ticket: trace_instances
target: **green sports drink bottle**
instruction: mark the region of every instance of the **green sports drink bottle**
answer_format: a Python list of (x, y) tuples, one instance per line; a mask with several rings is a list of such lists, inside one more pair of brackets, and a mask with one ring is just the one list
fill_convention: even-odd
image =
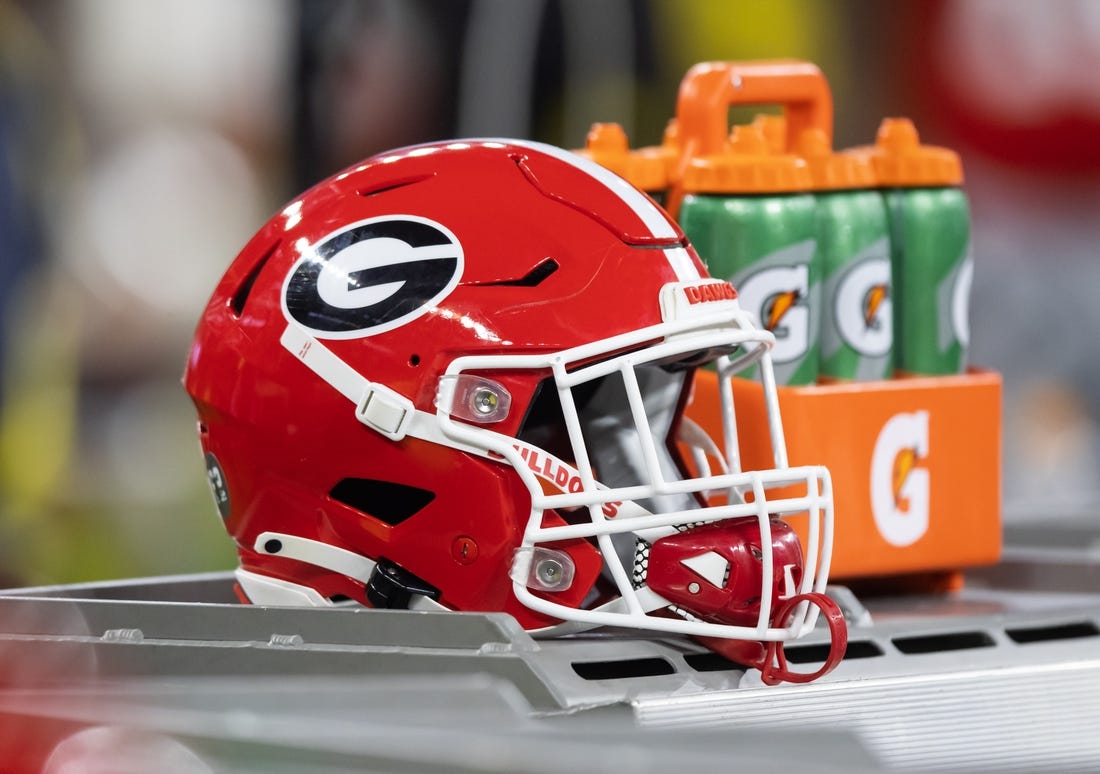
[[(788, 150), (804, 129), (818, 129), (831, 141), (833, 119), (831, 94), (822, 72), (810, 63), (794, 61), (712, 62), (694, 65), (681, 83), (677, 101), (677, 163), (671, 171), (668, 206), (714, 276), (730, 280), (737, 289), (742, 307), (776, 336), (772, 357), (777, 384), (806, 385), (817, 381), (820, 322), (821, 276), (816, 247), (816, 206), (808, 164)], [(773, 105), (782, 106), (785, 138), (765, 134), (767, 124), (729, 127), (729, 108), (736, 105)]]
[(812, 175), (817, 207), (817, 251), (823, 277), (820, 352), (820, 380), (824, 382), (881, 380), (893, 377), (893, 324), (891, 266), (887, 212), (882, 196), (876, 191), (873, 168), (868, 159), (833, 152), (825, 135), (818, 130), (804, 130), (798, 139), (798, 154), (807, 160)]
[(732, 281), (743, 307), (776, 336), (772, 357), (777, 383), (785, 385), (815, 384), (818, 373), (819, 305), (822, 286), (816, 251), (816, 202), (809, 190), (812, 182), (806, 162), (794, 155), (771, 153), (763, 133), (755, 126), (736, 126), (723, 153), (692, 159), (685, 170), (678, 222), (714, 276)]
[(890, 248), (894, 285), (895, 366), (900, 375), (940, 375), (961, 373), (965, 370), (969, 333), (969, 297), (973, 271), (970, 238), (970, 217), (967, 199), (960, 187), (963, 177), (959, 155), (948, 149), (921, 145), (915, 128), (909, 119), (884, 119), (873, 147), (853, 149), (854, 155), (869, 157), (886, 205), (890, 230)]

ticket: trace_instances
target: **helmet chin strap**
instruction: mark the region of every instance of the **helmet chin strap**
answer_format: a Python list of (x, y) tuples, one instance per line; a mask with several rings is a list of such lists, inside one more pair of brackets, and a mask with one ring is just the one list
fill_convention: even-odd
[[(253, 542), (253, 550), (260, 554), (291, 559), (344, 575), (367, 587), (378, 564), (369, 558), (328, 543), (282, 532), (265, 532), (258, 535)], [(238, 572), (238, 579), (251, 599), (250, 589), (255, 587), (258, 594), (269, 601), (265, 604), (278, 604), (277, 600), (285, 596), (285, 603), (300, 606), (302, 602), (302, 586), (280, 582), (273, 584), (256, 581), (257, 574), (249, 573), (242, 579)], [(412, 594), (409, 600), (408, 609), (414, 610), (443, 611), (450, 609), (422, 594)], [(313, 591), (307, 602), (315, 607), (332, 603)]]

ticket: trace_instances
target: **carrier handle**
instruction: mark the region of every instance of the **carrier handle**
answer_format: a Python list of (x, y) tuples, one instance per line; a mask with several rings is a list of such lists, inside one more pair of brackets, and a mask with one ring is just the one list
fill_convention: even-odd
[(676, 113), (682, 160), (721, 153), (730, 131), (728, 112), (730, 107), (737, 105), (783, 105), (787, 124), (787, 148), (795, 147), (793, 140), (805, 129), (821, 129), (831, 146), (833, 126), (833, 105), (828, 83), (820, 69), (812, 63), (794, 60), (749, 62), (708, 62), (695, 65), (687, 72), (679, 88)]

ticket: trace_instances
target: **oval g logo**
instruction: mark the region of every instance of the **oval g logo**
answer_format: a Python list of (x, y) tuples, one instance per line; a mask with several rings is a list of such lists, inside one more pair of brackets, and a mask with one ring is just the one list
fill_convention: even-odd
[(902, 547), (913, 544), (925, 534), (929, 526), (930, 474), (928, 468), (919, 466), (929, 453), (929, 413), (925, 411), (895, 415), (886, 422), (878, 436), (871, 461), (871, 505), (876, 526), (885, 540), (892, 545)]
[(283, 309), (287, 317), (314, 332), (319, 338), (342, 339), (369, 336), (396, 328), (420, 316), (448, 295), (458, 283), (463, 269), (463, 250), (453, 234), (438, 223), (411, 214), (370, 219), (353, 224), (327, 236), (314, 246), (306, 249), (288, 276), (283, 289)]

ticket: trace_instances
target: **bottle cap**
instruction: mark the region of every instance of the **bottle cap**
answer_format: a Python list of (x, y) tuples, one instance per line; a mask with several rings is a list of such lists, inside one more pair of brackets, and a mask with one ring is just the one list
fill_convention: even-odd
[(876, 175), (870, 159), (862, 155), (839, 153), (833, 151), (827, 138), (820, 129), (805, 129), (800, 133), (797, 144), (797, 154), (805, 159), (810, 171), (813, 190), (847, 190), (873, 188), (876, 184)]
[(844, 153), (855, 156), (868, 158), (874, 169), (877, 185), (887, 187), (957, 186), (964, 182), (961, 162), (957, 153), (947, 148), (920, 144), (918, 133), (912, 121), (906, 118), (885, 118), (879, 128), (875, 145), (852, 148)]
[(761, 126), (741, 125), (734, 127), (722, 153), (692, 159), (684, 171), (683, 188), (685, 193), (765, 193), (804, 192), (811, 188), (812, 180), (808, 166), (804, 160), (792, 154), (772, 152)]
[(670, 146), (649, 147), (630, 151), (626, 134), (621, 125), (614, 123), (595, 123), (587, 134), (585, 148), (575, 152), (594, 161), (622, 177), (644, 191), (657, 191), (667, 187), (674, 149)]

